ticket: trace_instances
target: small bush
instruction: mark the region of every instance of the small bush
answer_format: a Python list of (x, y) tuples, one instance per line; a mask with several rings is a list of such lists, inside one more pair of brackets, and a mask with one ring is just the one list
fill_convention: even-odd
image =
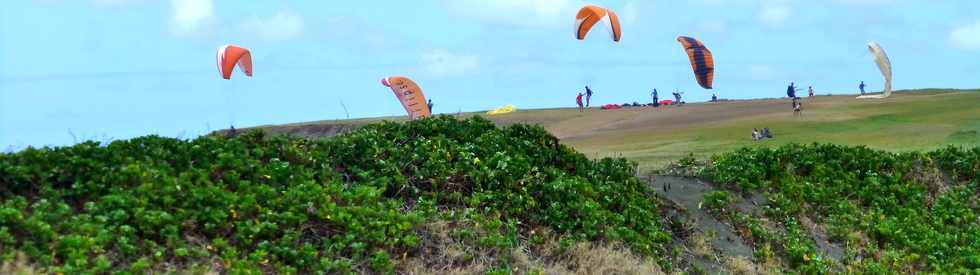
[(703, 206), (713, 212), (719, 214), (724, 213), (729, 206), (731, 199), (729, 193), (725, 191), (708, 191), (703, 196)]

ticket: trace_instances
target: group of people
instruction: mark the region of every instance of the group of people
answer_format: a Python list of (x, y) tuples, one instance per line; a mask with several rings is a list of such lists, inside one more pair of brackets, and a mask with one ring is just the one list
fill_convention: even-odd
[(760, 131), (756, 128), (753, 129), (752, 136), (753, 140), (760, 140), (766, 138), (771, 138), (773, 137), (772, 133), (768, 127), (767, 127)]
[[(675, 98), (675, 100), (670, 104), (677, 105), (682, 104), (684, 103), (681, 98), (683, 92), (680, 92), (676, 90), (672, 93)], [(658, 107), (660, 104), (657, 88), (652, 90), (651, 94), (653, 106)]]
[[(795, 92), (800, 89), (795, 87), (795, 85), (792, 81), (787, 90), (787, 96), (792, 99), (792, 107), (794, 111), (794, 114), (798, 115), (801, 114), (802, 102), (801, 104), (800, 98), (796, 96)], [(860, 94), (863, 95), (865, 94), (865, 87), (867, 86), (862, 80), (859, 85)], [(814, 97), (814, 91), (812, 86), (808, 86), (808, 97)]]
[[(801, 98), (797, 97), (795, 93), (799, 90), (792, 81), (787, 88), (787, 96), (792, 99), (792, 104), (791, 106), (794, 112), (794, 115), (800, 115), (802, 110), (802, 105)], [(576, 101), (580, 111), (584, 111), (585, 108), (590, 106), (591, 97), (593, 93), (589, 86), (585, 86), (585, 93), (577, 93)], [(657, 89), (653, 89), (651, 93), (652, 101), (652, 106), (657, 107), (661, 105), (660, 103)], [(683, 93), (675, 90), (672, 94), (676, 100), (670, 104), (674, 105), (680, 105), (684, 104), (681, 97)], [(862, 95), (865, 94), (865, 89), (866, 85), (862, 80), (859, 86), (859, 88)], [(808, 97), (813, 97), (814, 93), (813, 86), (808, 86)], [(711, 102), (717, 102), (718, 99), (716, 94), (712, 94)]]
[[(794, 115), (801, 115), (802, 105), (800, 98), (796, 96), (796, 91), (800, 89), (795, 87), (795, 83), (791, 82), (787, 89), (787, 96), (792, 99), (792, 103), (791, 107), (792, 107), (794, 111)], [(809, 85), (808, 90), (808, 96), (813, 98), (814, 94), (813, 87)]]
[[(576, 98), (576, 102), (579, 108), (579, 112), (583, 112), (585, 107), (589, 107), (590, 106), (591, 96), (593, 95), (593, 91), (591, 90), (589, 86), (585, 86), (585, 90), (586, 90), (584, 94), (580, 92), (577, 96)], [(585, 101), (583, 106), (583, 96), (585, 97)]]

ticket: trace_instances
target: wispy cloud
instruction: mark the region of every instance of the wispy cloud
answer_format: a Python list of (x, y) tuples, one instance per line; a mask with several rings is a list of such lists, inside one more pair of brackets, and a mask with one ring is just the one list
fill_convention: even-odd
[(768, 80), (773, 79), (776, 75), (776, 70), (773, 66), (765, 64), (755, 64), (747, 66), (747, 71), (745, 72), (747, 77), (752, 80)]
[(173, 21), (174, 31), (179, 34), (185, 34), (194, 32), (199, 29), (200, 25), (209, 20), (213, 17), (213, 5), (212, 0), (172, 0), (173, 12)]
[(792, 11), (788, 4), (782, 1), (768, 0), (761, 2), (761, 8), (758, 15), (761, 22), (772, 27), (777, 27), (782, 26), (791, 15)]
[(92, 0), (92, 3), (96, 6), (102, 8), (112, 8), (121, 7), (132, 3), (141, 2), (141, 0)]
[(618, 12), (618, 14), (623, 23), (628, 24), (632, 24), (637, 20), (639, 16), (638, 9), (639, 9), (634, 1), (628, 1)]
[[(354, 52), (365, 53), (371, 53), (395, 47), (401, 49), (405, 49), (405, 43), (391, 43), (394, 39), (395, 41), (403, 39), (402, 35), (388, 32), (378, 27), (371, 22), (360, 18), (352, 17), (332, 17), (327, 19), (322, 28), (318, 28), (315, 32), (322, 34), (324, 38), (329, 40), (332, 45), (345, 47)], [(401, 41), (409, 41), (407, 38)]]
[(423, 72), (430, 75), (438, 77), (449, 77), (465, 75), (473, 72), (477, 70), (479, 66), (479, 58), (474, 55), (459, 54), (453, 53), (443, 49), (439, 49), (424, 53), (421, 58), (421, 67)]
[(270, 17), (264, 18), (253, 18), (242, 23), (241, 30), (256, 34), (260, 38), (267, 40), (278, 41), (286, 40), (294, 38), (298, 36), (303, 32), (304, 26), (304, 21), (302, 16), (290, 11), (282, 11)]
[(980, 50), (980, 20), (977, 21), (971, 25), (963, 26), (953, 29), (950, 35), (950, 40), (953, 45), (958, 48), (965, 49)]
[(574, 0), (444, 0), (443, 4), (449, 11), (461, 16), (478, 19), (492, 24), (509, 25), (528, 27), (545, 27), (550, 28), (571, 26), (567, 15), (572, 13), (585, 2)]
[(899, 2), (900, 0), (835, 0), (833, 1), (840, 4), (851, 5), (870, 5), (868, 6), (881, 5), (893, 4)]

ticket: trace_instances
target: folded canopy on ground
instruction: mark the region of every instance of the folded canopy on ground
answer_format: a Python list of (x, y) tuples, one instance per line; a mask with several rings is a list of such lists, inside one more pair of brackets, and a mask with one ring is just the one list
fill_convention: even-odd
[(416, 119), (430, 116), (431, 114), (428, 108), (426, 100), (421, 89), (415, 82), (408, 78), (403, 76), (392, 76), (381, 79), (382, 86), (383, 85), (390, 88), (405, 109), (410, 119)]
[(593, 5), (584, 5), (578, 12), (576, 16), (575, 31), (576, 38), (583, 41), (589, 32), (597, 23), (602, 22), (607, 29), (610, 35), (614, 41), (619, 42), (621, 38), (621, 27), (618, 17), (614, 11), (602, 7)]
[(509, 113), (516, 112), (517, 109), (515, 105), (511, 104), (507, 104), (507, 105), (502, 106), (495, 109), (487, 112), (488, 115), (496, 115)]
[(885, 86), (882, 94), (870, 95), (865, 95), (857, 97), (859, 99), (888, 98), (891, 94), (892, 90), (891, 84), (892, 76), (892, 70), (890, 61), (883, 49), (878, 43), (873, 41), (868, 44), (868, 50), (872, 55), (876, 64), (884, 78)]
[(241, 71), (243, 71), (248, 77), (252, 77), (252, 62), (250, 52), (249, 50), (235, 45), (227, 44), (229, 45), (224, 45), (218, 48), (216, 57), (219, 74), (225, 79), (230, 79), (235, 66), (237, 65)]

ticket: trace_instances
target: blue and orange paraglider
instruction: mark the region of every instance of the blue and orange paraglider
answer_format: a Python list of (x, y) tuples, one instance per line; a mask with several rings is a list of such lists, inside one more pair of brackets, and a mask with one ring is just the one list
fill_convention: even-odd
[(706, 89), (712, 89), (712, 85), (714, 73), (714, 66), (713, 57), (711, 53), (704, 45), (701, 41), (690, 37), (680, 36), (676, 40), (681, 43), (688, 55), (695, 76), (700, 86)]

